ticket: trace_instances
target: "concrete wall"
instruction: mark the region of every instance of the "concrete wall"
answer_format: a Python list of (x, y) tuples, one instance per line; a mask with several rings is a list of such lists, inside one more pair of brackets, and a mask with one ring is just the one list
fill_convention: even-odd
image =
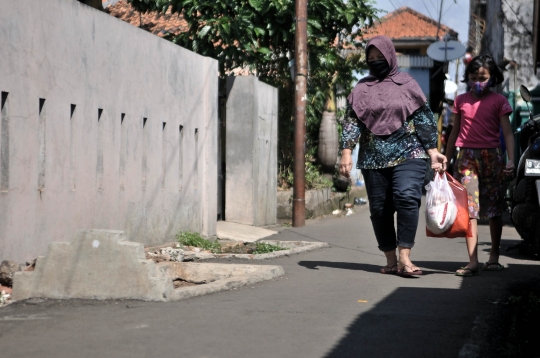
[(533, 51), (533, 41), (531, 33), (533, 29), (533, 1), (513, 0), (508, 0), (501, 3), (504, 14), (503, 28), (504, 28), (504, 59), (515, 61), (518, 65), (517, 69), (510, 68), (504, 73), (506, 81), (505, 82), (504, 90), (519, 93), (519, 85), (525, 85), (530, 91), (540, 83), (539, 77), (534, 74)]
[(152, 244), (170, 240), (181, 230), (199, 232), (207, 236), (215, 236), (217, 187), (217, 61), (197, 55), (74, 0), (0, 0), (0, 46), (3, 55), (0, 64), (0, 90), (2, 94), (0, 156), (0, 259), (26, 260), (45, 253), (48, 242), (69, 241), (77, 229), (100, 229), (125, 230), (128, 239), (146, 244)]
[[(332, 216), (335, 210), (344, 211), (346, 203), (354, 203), (354, 199), (359, 198), (363, 198), (367, 200), (367, 195), (365, 186), (353, 186), (350, 191), (344, 193), (336, 192), (332, 192), (330, 188), (326, 188), (313, 190), (306, 190), (305, 194), (306, 204), (305, 211), (306, 219), (310, 219), (328, 215)], [(291, 222), (293, 213), (292, 204), (293, 190), (280, 190), (277, 194), (277, 219), (282, 223), (287, 222)], [(360, 210), (361, 206), (355, 206), (354, 211)], [(345, 212), (341, 212), (337, 215), (345, 215)]]
[(276, 224), (277, 192), (277, 141), (278, 97), (277, 89), (261, 82), (255, 77), (251, 76), (231, 78), (228, 83), (229, 90), (226, 113), (227, 122), (226, 127), (226, 150), (225, 219), (228, 221), (256, 226), (264, 226)]

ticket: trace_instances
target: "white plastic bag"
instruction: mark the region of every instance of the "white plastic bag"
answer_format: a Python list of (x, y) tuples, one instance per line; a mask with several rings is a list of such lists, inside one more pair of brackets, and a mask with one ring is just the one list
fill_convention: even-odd
[(426, 226), (433, 234), (440, 234), (450, 229), (456, 218), (457, 212), (456, 199), (445, 175), (436, 174), (434, 180), (426, 185)]

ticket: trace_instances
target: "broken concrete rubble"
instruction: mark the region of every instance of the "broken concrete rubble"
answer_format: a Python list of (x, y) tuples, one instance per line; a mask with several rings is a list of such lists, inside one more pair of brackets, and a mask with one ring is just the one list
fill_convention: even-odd
[(12, 301), (11, 297), (12, 297), (11, 293), (11, 289), (7, 290), (0, 290), (0, 307), (2, 307), (12, 303)]
[[(322, 248), (328, 248), (329, 244), (325, 242), (291, 241), (267, 240), (259, 240), (258, 243), (266, 243), (282, 247), (284, 250), (275, 251), (261, 254), (247, 253), (242, 253), (243, 250), (234, 250), (244, 246), (243, 242), (225, 242), (221, 248), (226, 248), (220, 253), (213, 253), (208, 250), (202, 250), (199, 248), (187, 246), (185, 248), (183, 261), (194, 261), (210, 259), (226, 259), (235, 258), (251, 260), (262, 260), (298, 254)], [(176, 245), (174, 242), (157, 247), (151, 248), (147, 248), (147, 258), (152, 259), (157, 263), (161, 262), (172, 261), (167, 259), (165, 255), (161, 255), (158, 259), (148, 254), (151, 252), (155, 252), (160, 250), (167, 246), (171, 247)], [(250, 245), (251, 241), (245, 244)]]
[(180, 262), (184, 261), (185, 253), (183, 249), (177, 248), (169, 247), (160, 248), (155, 250), (146, 252), (146, 258), (154, 261), (155, 263), (171, 261), (174, 262)]
[(13, 277), (15, 273), (16, 272), (21, 271), (19, 264), (13, 261), (5, 260), (0, 263), (0, 286), (6, 286), (11, 287), (13, 284)]

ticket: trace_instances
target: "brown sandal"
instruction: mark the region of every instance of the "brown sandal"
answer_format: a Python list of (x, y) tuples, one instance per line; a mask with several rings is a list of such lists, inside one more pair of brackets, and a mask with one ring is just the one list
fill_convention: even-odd
[[(380, 272), (383, 274), (397, 274), (398, 270), (397, 271), (397, 264), (396, 264), (392, 266), (385, 266), (380, 269)], [(395, 270), (392, 269), (396, 268)]]
[(475, 275), (479, 275), (480, 274), (478, 266), (474, 267), (475, 268), (462, 267), (456, 271), (455, 275), (457, 276), (466, 277), (471, 277)]
[[(411, 276), (422, 275), (423, 273), (420, 269), (416, 268), (416, 270), (413, 270), (413, 266), (406, 265), (405, 264), (403, 268), (398, 270), (397, 273), (397, 275), (407, 277)], [(411, 271), (406, 271), (407, 266)]]

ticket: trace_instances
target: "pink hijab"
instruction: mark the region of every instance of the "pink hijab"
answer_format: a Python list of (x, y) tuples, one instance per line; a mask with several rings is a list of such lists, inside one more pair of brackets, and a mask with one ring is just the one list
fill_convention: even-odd
[(390, 135), (402, 126), (406, 119), (426, 102), (426, 98), (418, 84), (408, 73), (398, 71), (397, 59), (393, 42), (386, 36), (376, 36), (367, 43), (366, 50), (366, 59), (369, 47), (374, 46), (383, 54), (390, 67), (390, 72), (385, 78), (379, 79), (372, 75), (366, 77), (360, 80), (348, 97), (349, 102), (358, 117), (373, 134), (381, 136)]

